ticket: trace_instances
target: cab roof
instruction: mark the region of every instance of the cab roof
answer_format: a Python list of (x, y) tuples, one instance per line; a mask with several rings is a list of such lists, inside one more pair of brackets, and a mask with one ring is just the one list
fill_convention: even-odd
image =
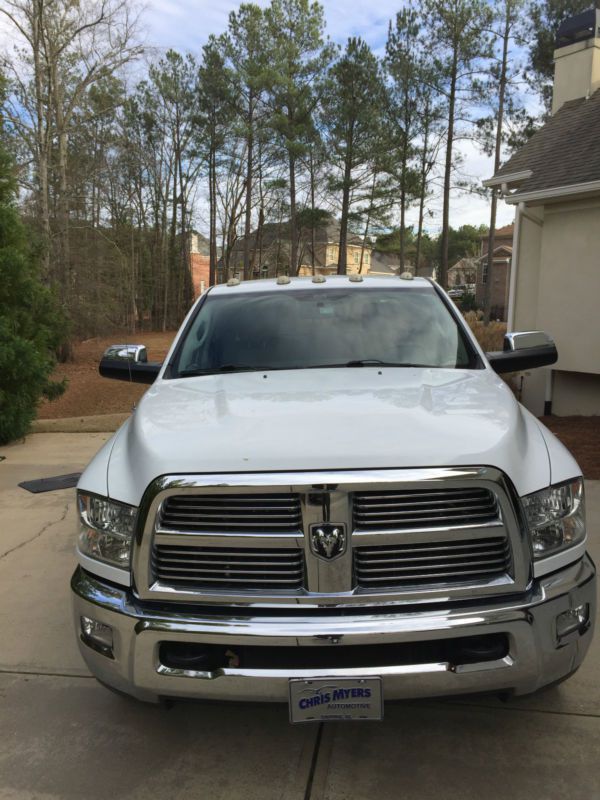
[(249, 293), (271, 291), (276, 292), (313, 289), (315, 291), (334, 288), (347, 288), (358, 291), (362, 289), (374, 288), (409, 290), (419, 288), (431, 287), (431, 280), (419, 276), (412, 279), (403, 279), (397, 276), (363, 276), (363, 281), (350, 280), (350, 275), (331, 275), (325, 276), (325, 281), (313, 282), (312, 276), (290, 278), (289, 283), (278, 283), (276, 278), (257, 279), (239, 282), (231, 286), (225, 283), (214, 286), (210, 289), (211, 294)]

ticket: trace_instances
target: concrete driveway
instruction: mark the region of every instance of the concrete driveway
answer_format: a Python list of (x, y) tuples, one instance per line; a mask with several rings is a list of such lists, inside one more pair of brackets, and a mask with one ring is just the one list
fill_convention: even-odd
[[(116, 696), (96, 684), (81, 661), (71, 629), (69, 581), (74, 565), (75, 508), (73, 490), (33, 495), (17, 487), (19, 481), (80, 470), (110, 434), (34, 434), (24, 442), (0, 449), (0, 556), (0, 800), (67, 798), (82, 800), (170, 798), (324, 800), (459, 798), (569, 800), (600, 800), (600, 635), (580, 672), (563, 686), (506, 704), (491, 698), (387, 704), (383, 723), (339, 723), (290, 727), (284, 706), (180, 703), (169, 709), (142, 705)], [(589, 482), (587, 488), (592, 554), (600, 558), (600, 482)]]

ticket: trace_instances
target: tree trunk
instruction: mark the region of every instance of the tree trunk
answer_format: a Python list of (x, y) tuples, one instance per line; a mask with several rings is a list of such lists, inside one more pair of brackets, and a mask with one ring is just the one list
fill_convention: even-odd
[[(315, 221), (315, 185), (314, 162), (313, 150), (311, 147), (310, 154), (310, 186), (311, 208), (311, 270), (313, 277), (315, 274), (315, 252), (316, 248)], [(325, 255), (325, 263), (327, 259)]]
[(359, 274), (363, 273), (364, 254), (370, 225), (371, 217), (374, 205), (374, 199), (376, 184), (376, 173), (374, 173), (368, 210), (360, 256)]
[[(506, 14), (503, 41), (503, 52), (499, 90), (499, 96), (494, 163), (494, 175), (498, 171), (501, 158), (502, 134), (506, 88), (508, 56), (508, 48), (510, 36), (510, 15), (511, 9), (510, 0), (506, 0)], [(490, 217), (490, 228), (488, 238), (488, 253), (487, 278), (484, 288), (484, 324), (489, 324), (491, 315), (491, 303), (493, 283), (493, 268), (495, 244), (495, 234), (497, 207), (497, 197), (496, 190), (492, 188), (492, 195)]]
[(450, 192), (452, 168), (452, 156), (454, 135), (455, 109), (456, 101), (458, 45), (455, 45), (453, 56), (449, 98), (448, 119), (448, 125), (443, 192), (443, 209), (442, 234), (440, 260), (440, 268), (438, 278), (438, 282), (445, 290), (447, 287), (449, 237), (449, 220)]
[(243, 277), (245, 281), (251, 277), (250, 272), (250, 244), (251, 224), (253, 169), (253, 96), (251, 92), (249, 98), (247, 122), (248, 127), (247, 138), (247, 158), (246, 181), (246, 200), (244, 234), (243, 261)]
[(51, 280), (50, 269), (50, 246), (51, 240), (49, 202), (48, 158), (50, 135), (50, 127), (49, 110), (44, 104), (44, 73), (41, 56), (43, 33), (43, 1), (36, 0), (32, 14), (32, 42), (36, 101), (36, 115), (37, 161), (36, 165), (38, 194), (37, 198), (43, 237), (42, 266), (44, 280)]
[[(415, 259), (415, 276), (419, 276), (421, 246), (422, 240), (425, 201), (427, 186), (427, 162), (428, 150), (429, 124), (426, 120), (424, 128), (424, 137), (421, 164), (421, 177), (418, 224)], [(425, 115), (429, 114), (428, 105), (425, 109)]]
[(298, 255), (297, 226), (296, 193), (296, 161), (294, 156), (290, 152), (289, 158), (290, 194), (290, 220), (289, 224), (290, 246), (290, 261), (289, 272), (290, 276), (296, 276), (298, 267), (297, 261)]
[(209, 157), (209, 207), (210, 224), (209, 237), (209, 285), (212, 286), (216, 284), (217, 272), (217, 242), (216, 219), (216, 163), (215, 144), (211, 142)]
[(347, 234), (350, 200), (351, 162), (350, 157), (347, 155), (345, 162), (342, 195), (342, 206), (340, 224), (340, 233), (338, 263), (338, 274), (344, 275), (347, 274)]

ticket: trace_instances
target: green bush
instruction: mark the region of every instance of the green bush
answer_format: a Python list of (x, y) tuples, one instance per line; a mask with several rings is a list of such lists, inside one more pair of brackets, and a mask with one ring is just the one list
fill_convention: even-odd
[(477, 303), (475, 295), (471, 293), (465, 293), (460, 300), (460, 307), (462, 312), (465, 313), (471, 311), (479, 311), (479, 306)]
[(40, 281), (37, 259), (31, 241), (15, 207), (15, 186), (12, 163), (5, 151), (0, 146), (0, 445), (25, 435), (35, 415), (37, 404), (42, 397), (52, 398), (61, 394), (65, 387), (63, 382), (54, 382), (49, 379), (55, 363), (54, 353), (65, 337), (68, 323), (59, 308), (53, 293)]

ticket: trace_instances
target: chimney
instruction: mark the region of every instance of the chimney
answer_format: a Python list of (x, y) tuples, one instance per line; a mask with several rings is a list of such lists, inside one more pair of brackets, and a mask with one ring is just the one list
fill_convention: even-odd
[(552, 109), (554, 115), (564, 103), (571, 100), (587, 97), (600, 87), (600, 0), (595, 0), (594, 7), (582, 13), (569, 18), (560, 25), (557, 35), (554, 54), (555, 70)]

